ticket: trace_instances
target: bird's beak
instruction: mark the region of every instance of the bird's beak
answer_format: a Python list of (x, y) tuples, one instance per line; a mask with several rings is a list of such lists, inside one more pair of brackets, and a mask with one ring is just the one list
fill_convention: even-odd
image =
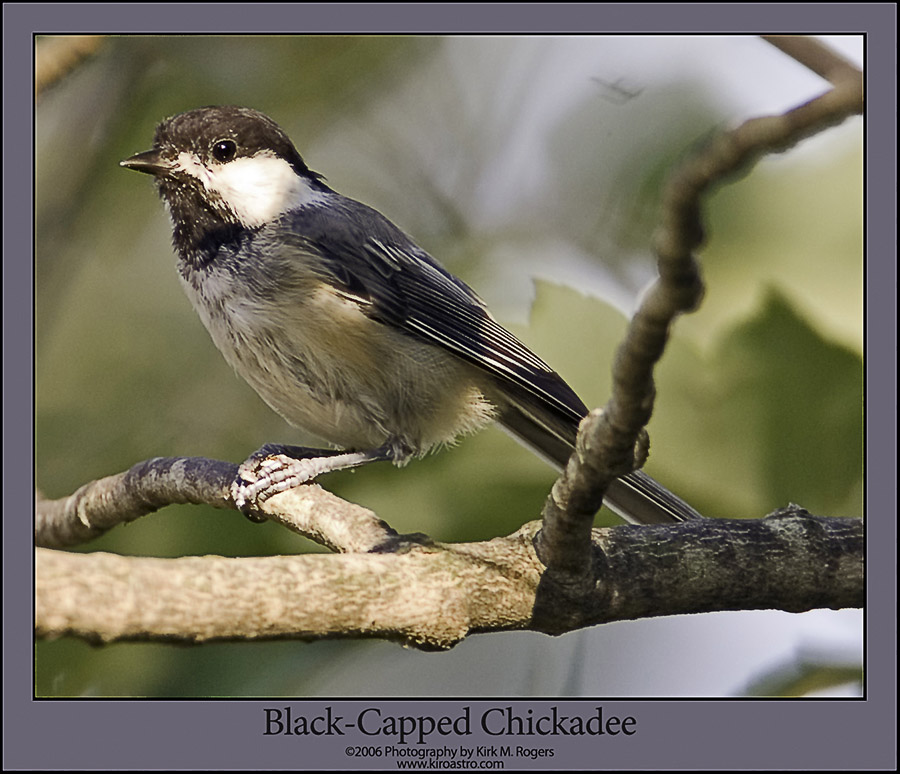
[(161, 177), (166, 175), (173, 170), (175, 165), (170, 161), (164, 159), (158, 149), (154, 149), (136, 154), (120, 162), (121, 166), (141, 172)]

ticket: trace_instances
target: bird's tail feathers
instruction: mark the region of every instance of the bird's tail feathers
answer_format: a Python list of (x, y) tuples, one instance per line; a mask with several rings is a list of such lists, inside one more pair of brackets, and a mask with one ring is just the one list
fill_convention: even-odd
[[(545, 405), (527, 400), (511, 401), (502, 408), (498, 420), (501, 426), (517, 439), (559, 470), (565, 466), (574, 450), (579, 421), (546, 410)], [(627, 521), (637, 524), (677, 523), (702, 517), (694, 508), (639, 469), (616, 480), (608, 487), (603, 503)]]

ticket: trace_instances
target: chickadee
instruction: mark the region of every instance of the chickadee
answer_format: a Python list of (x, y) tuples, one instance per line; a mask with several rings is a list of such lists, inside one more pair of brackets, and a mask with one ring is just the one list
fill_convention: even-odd
[[(496, 322), (480, 298), (376, 210), (335, 192), (305, 163), (284, 131), (268, 117), (252, 109), (227, 106), (198, 108), (164, 120), (156, 129), (153, 149), (122, 160), (121, 166), (153, 175), (173, 224), (173, 237), (182, 284), (217, 347), (236, 371), (290, 424), (322, 438), (342, 451), (266, 445), (245, 461), (231, 490), (238, 507), (250, 516), (261, 500), (327, 472), (385, 459), (399, 465), (494, 421), (555, 465), (563, 467), (573, 451), (579, 423), (589, 410), (557, 373)], [(639, 470), (612, 483), (603, 502), (626, 519), (638, 523), (665, 523), (700, 517), (695, 510)]]

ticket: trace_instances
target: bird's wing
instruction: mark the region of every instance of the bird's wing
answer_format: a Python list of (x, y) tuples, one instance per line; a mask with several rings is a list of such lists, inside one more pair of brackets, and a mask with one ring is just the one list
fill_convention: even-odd
[(352, 200), (342, 199), (342, 205), (353, 210), (338, 223), (332, 221), (341, 214), (333, 208), (312, 208), (292, 214), (278, 238), (283, 242), (293, 242), (325, 259), (318, 265), (323, 280), (357, 302), (372, 319), (393, 326), (426, 343), (442, 347), (491, 375), (510, 397), (530, 405), (529, 414), (550, 412), (566, 429), (567, 440), (573, 444), (579, 422), (588, 411), (585, 405), (555, 371), (495, 320), (479, 297), (466, 284), (448, 272), (378, 212)]

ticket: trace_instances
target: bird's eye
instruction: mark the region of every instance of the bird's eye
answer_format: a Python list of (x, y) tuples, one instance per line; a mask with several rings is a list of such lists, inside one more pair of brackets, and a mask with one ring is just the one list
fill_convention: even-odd
[(219, 140), (212, 145), (212, 155), (218, 162), (223, 163), (230, 161), (235, 157), (237, 149), (236, 143), (231, 140)]

